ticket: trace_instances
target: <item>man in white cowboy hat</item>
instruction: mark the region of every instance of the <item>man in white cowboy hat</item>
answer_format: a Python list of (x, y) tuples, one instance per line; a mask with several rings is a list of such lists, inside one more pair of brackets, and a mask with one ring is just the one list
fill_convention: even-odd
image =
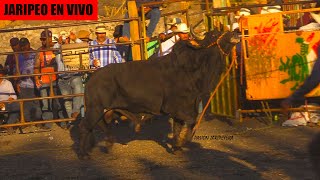
[(159, 58), (161, 56), (163, 56), (169, 54), (172, 50), (173, 45), (179, 40), (179, 36), (173, 33), (176, 29), (177, 31), (177, 25), (181, 24), (182, 22), (183, 21), (179, 18), (173, 18), (166, 24), (170, 25), (170, 29), (167, 32), (161, 33), (159, 35), (160, 40), (164, 41), (161, 44), (160, 49), (158, 53)]
[[(89, 47), (89, 58), (90, 64), (92, 68), (97, 68), (106, 66), (112, 63), (120, 63), (122, 62), (122, 58), (115, 45), (115, 41), (112, 39), (107, 38), (106, 35), (107, 30), (105, 26), (101, 25), (96, 27), (96, 29), (95, 33), (97, 38), (94, 40), (89, 42), (89, 46), (94, 46), (96, 47)], [(98, 45), (105, 45), (103, 46), (97, 46)], [(109, 45), (112, 44), (114, 45)]]
[(189, 38), (190, 29), (188, 28), (187, 24), (183, 23), (181, 23), (177, 25), (177, 29), (173, 31), (177, 33), (178, 33), (179, 39), (182, 40), (188, 40)]

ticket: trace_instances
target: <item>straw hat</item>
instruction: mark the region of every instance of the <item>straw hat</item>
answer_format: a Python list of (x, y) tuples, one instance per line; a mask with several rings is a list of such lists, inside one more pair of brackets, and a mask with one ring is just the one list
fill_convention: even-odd
[(106, 33), (107, 31), (106, 27), (104, 26), (97, 26), (95, 32), (98, 33)]

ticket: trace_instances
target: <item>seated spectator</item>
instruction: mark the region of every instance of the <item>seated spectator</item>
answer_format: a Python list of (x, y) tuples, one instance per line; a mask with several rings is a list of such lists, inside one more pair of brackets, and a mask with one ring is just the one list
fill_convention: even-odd
[(0, 105), (0, 110), (4, 110), (8, 112), (8, 115), (7, 124), (11, 124), (15, 123), (19, 121), (19, 114), (20, 108), (19, 103), (16, 102), (12, 103), (5, 103), (1, 102), (2, 101), (12, 100), (16, 100), (17, 98), (16, 94), (11, 82), (6, 79), (2, 78), (4, 77), (6, 72), (5, 71), (2, 65), (0, 65)]
[[(19, 67), (21, 75), (32, 74), (34, 74), (34, 65), (36, 57), (36, 52), (24, 52), (26, 51), (30, 51), (34, 50), (30, 47), (30, 41), (26, 38), (21, 38), (19, 42), (20, 47), (22, 52), (19, 56)], [(30, 76), (31, 77), (23, 77), (18, 79), (17, 84), (17, 91), (19, 94), (19, 98), (21, 99), (32, 98), (37, 98), (35, 88), (34, 77)], [(40, 102), (38, 100), (36, 101), (28, 101), (24, 102), (24, 113), (25, 121), (40, 120), (41, 120), (41, 116), (42, 114), (40, 106)]]
[(169, 23), (166, 24), (170, 25), (170, 29), (166, 32), (159, 34), (159, 38), (164, 42), (162, 42), (160, 47), (161, 47), (160, 51), (158, 52), (158, 56), (164, 56), (168, 54), (172, 51), (172, 48), (177, 41), (179, 40), (179, 36), (174, 34), (174, 30), (175, 32), (177, 29), (177, 25), (181, 24), (182, 22), (183, 21), (179, 18), (172, 18)]
[[(150, 19), (150, 21), (146, 30), (147, 39), (147, 43), (149, 41), (152, 36), (155, 29), (159, 21), (161, 16), (161, 12), (159, 8), (161, 6), (159, 5), (155, 5), (151, 6), (147, 6), (149, 7), (144, 6), (144, 11), (145, 17)], [(124, 39), (130, 39), (130, 30), (129, 21), (128, 21), (124, 23), (123, 32)], [(141, 17), (141, 11), (140, 13), (141, 8), (141, 4), (144, 3), (151, 2), (160, 1), (162, 0), (136, 0), (138, 11)], [(127, 18), (129, 17), (128, 12), (125, 16), (125, 18)]]

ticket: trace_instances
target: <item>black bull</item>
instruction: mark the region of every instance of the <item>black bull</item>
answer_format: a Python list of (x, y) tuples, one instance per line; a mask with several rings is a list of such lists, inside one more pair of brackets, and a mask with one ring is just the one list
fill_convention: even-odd
[(164, 114), (170, 115), (174, 120), (174, 139), (173, 150), (181, 150), (181, 146), (186, 142), (195, 123), (198, 114), (197, 107), (202, 96), (208, 94), (216, 85), (222, 73), (225, 69), (225, 62), (224, 55), (228, 54), (236, 43), (233, 32), (228, 32), (224, 33), (215, 31), (208, 32), (203, 40), (193, 41), (179, 41), (174, 47), (172, 53), (162, 57), (146, 61), (138, 61), (119, 64), (111, 64), (96, 71), (90, 78), (86, 85), (85, 94), (86, 111), (85, 116), (80, 123), (80, 147), (79, 158), (88, 157), (88, 150), (93, 146), (92, 131), (97, 125), (107, 134), (106, 141), (109, 142), (110, 132), (107, 125), (111, 121), (113, 112), (117, 112), (123, 114), (133, 121), (138, 122), (137, 114), (142, 113), (155, 115)]

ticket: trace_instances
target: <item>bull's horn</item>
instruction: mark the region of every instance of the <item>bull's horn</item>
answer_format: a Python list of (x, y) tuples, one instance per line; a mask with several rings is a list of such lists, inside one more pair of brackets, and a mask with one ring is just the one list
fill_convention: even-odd
[(190, 32), (193, 37), (198, 40), (203, 40), (205, 36), (204, 35), (196, 34), (194, 31), (194, 29), (192, 25), (190, 27)]

